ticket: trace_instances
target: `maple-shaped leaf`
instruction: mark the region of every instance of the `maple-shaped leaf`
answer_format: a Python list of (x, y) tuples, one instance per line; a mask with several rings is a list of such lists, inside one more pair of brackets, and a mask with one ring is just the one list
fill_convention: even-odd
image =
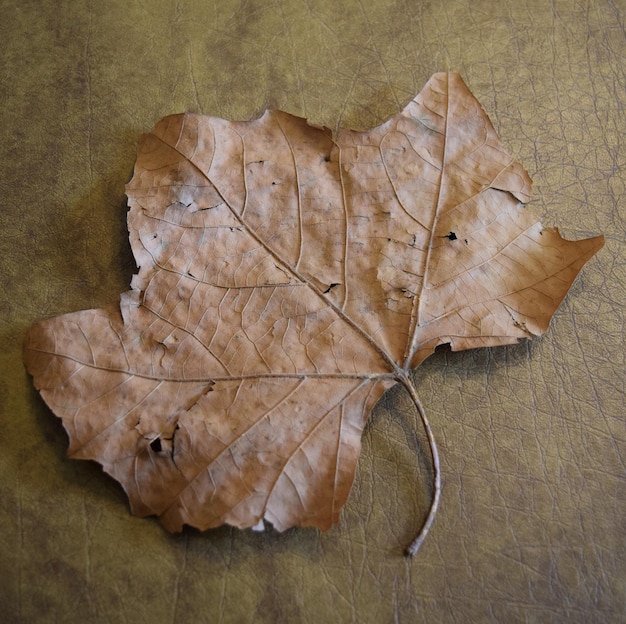
[(408, 374), (442, 343), (450, 343), (454, 350), (507, 344), (544, 331), (580, 268), (604, 244), (601, 236), (571, 243), (538, 223), (522, 204), (529, 198), (531, 181), (525, 170), (505, 151), (484, 111), (456, 73), (436, 74), (402, 112), (368, 132), (330, 131), (283, 112), (269, 111), (253, 122), (234, 122), (192, 114), (168, 116), (140, 140), (134, 176), (128, 187), (130, 241), (139, 269), (119, 303), (104, 309), (77, 312), (34, 324), (25, 341), (25, 361), (45, 401), (62, 420), (70, 438), (70, 457), (97, 460), (127, 491), (135, 515), (158, 515), (167, 529), (178, 532), (185, 523), (203, 529), (227, 523), (244, 529), (268, 520), (278, 531), (296, 525), (327, 529), (336, 522), (352, 484), (366, 418), (384, 390), (399, 381), (420, 407)]

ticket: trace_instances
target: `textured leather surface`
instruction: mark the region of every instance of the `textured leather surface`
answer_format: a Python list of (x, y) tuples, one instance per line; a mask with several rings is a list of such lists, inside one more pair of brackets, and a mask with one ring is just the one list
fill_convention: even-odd
[[(0, 550), (0, 619), (9, 622), (558, 622), (626, 622), (624, 347), (624, 108), (626, 100), (623, 60), (626, 54), (623, 2), (411, 2), (405, 1), (207, 2), (203, 0), (28, 2), (5, 1), (0, 8), (0, 161), (1, 353)], [(441, 508), (431, 533), (415, 560), (401, 558), (427, 507), (431, 483), (423, 434), (401, 391), (393, 389), (381, 399), (365, 432), (356, 481), (339, 526), (324, 534), (311, 529), (259, 534), (224, 528), (202, 534), (189, 530), (172, 538), (155, 521), (131, 517), (123, 491), (94, 464), (65, 459), (67, 437), (35, 391), (20, 362), (23, 330), (35, 319), (107, 304), (126, 288), (134, 269), (127, 240), (124, 187), (131, 174), (138, 136), (165, 115), (187, 110), (236, 119), (252, 119), (271, 106), (331, 127), (371, 128), (403, 107), (435, 71), (458, 70), (486, 109), (508, 150), (526, 166), (535, 182), (532, 208), (570, 239), (604, 232), (607, 246), (585, 268), (543, 338), (515, 346), (461, 353), (439, 351), (416, 370), (415, 381), (441, 448), (443, 479)]]

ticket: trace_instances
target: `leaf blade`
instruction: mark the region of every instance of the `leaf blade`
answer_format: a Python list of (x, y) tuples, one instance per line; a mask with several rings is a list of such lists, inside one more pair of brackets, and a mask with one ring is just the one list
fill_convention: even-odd
[(126, 488), (134, 514), (157, 514), (168, 529), (177, 531), (186, 523), (204, 529), (226, 523), (243, 528), (256, 526), (262, 518), (281, 530), (298, 524), (326, 529), (337, 521), (353, 480), (363, 427), (373, 404), (396, 380), (408, 385), (408, 373), (444, 341), (459, 349), (507, 344), (543, 331), (582, 266), (604, 244), (601, 237), (572, 242), (541, 226), (519, 203), (529, 199), (531, 182), (525, 170), (506, 152), (488, 117), (457, 74), (436, 74), (403, 111), (369, 132), (339, 131), (336, 135), (285, 113), (270, 111), (252, 122), (232, 122), (192, 114), (168, 116), (140, 139), (134, 177), (128, 185), (130, 242), (139, 270), (118, 306), (69, 314), (35, 324), (26, 336), (24, 360), (44, 398), (68, 430), (72, 457), (97, 460)]

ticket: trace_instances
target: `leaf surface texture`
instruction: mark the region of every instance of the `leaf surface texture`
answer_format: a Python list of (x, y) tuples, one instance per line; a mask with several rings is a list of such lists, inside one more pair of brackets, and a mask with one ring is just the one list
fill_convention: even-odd
[(531, 181), (524, 168), (506, 152), (487, 116), (456, 73), (435, 74), (412, 103), (381, 126), (365, 132), (319, 128), (286, 113), (269, 111), (253, 122), (235, 122), (192, 114), (168, 116), (140, 139), (134, 177), (128, 185), (130, 242), (139, 270), (120, 302), (105, 309), (82, 311), (39, 322), (30, 329), (25, 344), (25, 361), (43, 397), (68, 430), (71, 457), (96, 460), (126, 488), (134, 514), (159, 516), (168, 530), (177, 531), (185, 524), (205, 529), (227, 523), (244, 529), (268, 520), (278, 531), (296, 525), (328, 529), (337, 519), (352, 485), (365, 419), (384, 391), (398, 381), (407, 384), (409, 370), (418, 366), (440, 344), (449, 342), (454, 350), (509, 344), (543, 332), (581, 267), (603, 244), (602, 236), (573, 242), (542, 226), (522, 204), (530, 198)]

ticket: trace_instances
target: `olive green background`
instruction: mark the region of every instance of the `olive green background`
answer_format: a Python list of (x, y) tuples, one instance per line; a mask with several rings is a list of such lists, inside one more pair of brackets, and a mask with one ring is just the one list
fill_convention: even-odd
[[(625, 2), (621, 0), (574, 1), (300, 0), (295, 1), (179, 0), (50, 1), (4, 0), (0, 3), (0, 340), (0, 619), (4, 622), (268, 622), (626, 622), (626, 434), (624, 409), (625, 199)], [(417, 93), (434, 71), (458, 70), (487, 111), (509, 151), (525, 164), (535, 182), (531, 208), (570, 239), (604, 232), (607, 246), (584, 268), (544, 337), (512, 347), (457, 353), (441, 349), (415, 372), (415, 381), (441, 448), (443, 480), (441, 508), (431, 533), (415, 560), (401, 557), (425, 513), (432, 484), (423, 434), (402, 392), (392, 389), (376, 407), (366, 430), (355, 484), (339, 525), (324, 535), (311, 529), (261, 534), (228, 529), (167, 535), (155, 520), (131, 517), (123, 491), (94, 464), (67, 460), (65, 431), (38, 396), (20, 361), (23, 332), (33, 320), (106, 304), (127, 288), (134, 268), (126, 234), (124, 185), (131, 176), (138, 136), (165, 115), (188, 110), (233, 119), (252, 119), (270, 106), (331, 127), (370, 128), (397, 112)]]

